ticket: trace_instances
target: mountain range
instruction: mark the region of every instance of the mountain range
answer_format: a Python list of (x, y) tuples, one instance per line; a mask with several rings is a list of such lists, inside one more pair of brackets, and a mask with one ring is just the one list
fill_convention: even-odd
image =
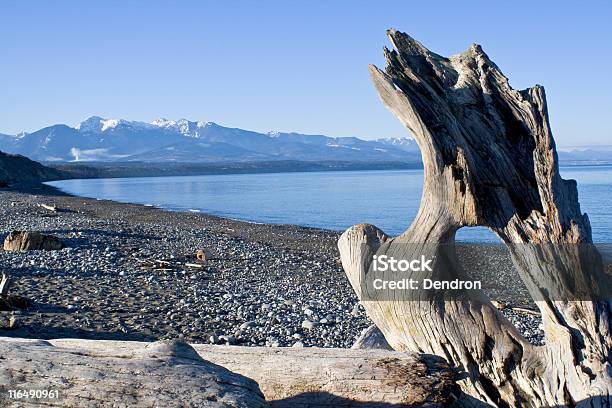
[(23, 133), (16, 135), (0, 135), (0, 150), (15, 154), (21, 154), (42, 162), (205, 162), (247, 162), (289, 160), (312, 161), (387, 161), (420, 162), (420, 151), (412, 138), (393, 138), (373, 140), (364, 140), (353, 137), (334, 137), (277, 132), (263, 133), (221, 126), (213, 122), (194, 122), (183, 119), (177, 121), (161, 119), (149, 123), (116, 119), (109, 119), (93, 116), (73, 127), (62, 124), (50, 126), (31, 133)]
[(557, 149), (560, 163), (566, 165), (608, 165), (612, 164), (612, 145), (595, 145), (593, 146), (567, 147), (560, 147)]
[[(31, 133), (22, 133), (15, 135), (0, 134), (0, 151), (23, 155), (40, 162), (99, 162), (200, 163), (231, 163), (293, 161), (318, 162), (326, 161), (343, 162), (388, 162), (421, 163), (420, 149), (412, 138), (382, 138), (375, 140), (364, 140), (354, 137), (335, 137), (277, 132), (262, 133), (236, 128), (225, 127), (212, 122), (158, 119), (150, 123), (120, 119), (106, 119), (96, 116), (92, 116), (74, 127), (61, 124), (50, 126)], [(612, 164), (612, 146), (590, 146), (582, 147), (558, 148), (560, 163), (568, 165), (593, 164)]]

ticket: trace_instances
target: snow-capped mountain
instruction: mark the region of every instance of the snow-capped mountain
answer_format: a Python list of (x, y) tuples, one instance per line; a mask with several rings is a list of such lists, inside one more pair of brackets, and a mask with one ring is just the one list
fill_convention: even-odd
[(201, 129), (206, 127), (210, 123), (206, 122), (197, 122), (189, 121), (185, 119), (181, 119), (177, 121), (169, 120), (162, 118), (151, 122), (151, 125), (166, 129), (175, 131), (180, 133), (186, 136), (197, 138), (200, 136)]
[(403, 137), (401, 138), (383, 138), (377, 139), (378, 142), (399, 148), (400, 149), (409, 152), (419, 151), (418, 146), (413, 138), (407, 137)]
[(39, 161), (107, 161), (194, 162), (294, 160), (311, 161), (332, 160), (343, 161), (390, 161), (419, 162), (420, 156), (418, 148), (411, 138), (383, 139), (368, 141), (352, 137), (334, 137), (277, 132), (263, 133), (221, 126), (213, 122), (159, 119), (149, 123), (119, 119), (109, 119), (93, 116), (74, 127), (61, 124), (50, 126), (31, 133), (24, 133), (17, 135), (0, 135), (0, 150), (23, 155)]

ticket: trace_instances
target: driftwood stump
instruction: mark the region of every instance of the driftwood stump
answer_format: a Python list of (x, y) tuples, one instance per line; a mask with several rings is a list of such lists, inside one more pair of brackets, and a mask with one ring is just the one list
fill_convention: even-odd
[[(557, 154), (549, 123), (544, 89), (539, 85), (522, 91), (512, 89), (507, 79), (477, 44), (473, 45), (464, 53), (447, 58), (435, 54), (404, 33), (391, 30), (387, 32), (395, 50), (384, 49), (388, 65), (385, 71), (370, 66), (372, 79), (383, 102), (409, 130), (420, 146), (424, 165), (424, 186), (420, 209), (410, 228), (398, 237), (390, 238), (374, 226), (362, 224), (348, 229), (339, 240), (342, 265), (369, 315), (394, 349), (435, 354), (444, 357), (462, 372), (463, 404), (488, 404), (501, 407), (612, 406), (611, 327), (612, 305), (609, 295), (609, 276), (604, 275), (599, 255), (593, 245), (589, 217), (581, 213), (575, 180), (562, 180), (559, 174)], [(542, 314), (546, 345), (531, 346), (479, 290), (464, 291), (452, 299), (437, 291), (382, 291), (364, 296), (364, 283), (370, 270), (372, 255), (392, 254), (399, 258), (409, 259), (423, 252), (444, 250), (446, 259), (453, 256), (446, 250), (453, 247), (456, 230), (468, 226), (486, 226), (509, 247), (515, 266)], [(431, 277), (465, 278), (466, 274), (458, 263), (450, 261), (442, 272), (434, 266)], [(412, 273), (405, 276), (423, 278), (423, 274)]]
[(33, 231), (13, 231), (4, 239), (3, 249), (6, 251), (18, 251), (41, 250), (58, 250), (63, 248), (64, 246), (63, 242), (57, 237), (50, 235), (41, 234), (41, 233)]

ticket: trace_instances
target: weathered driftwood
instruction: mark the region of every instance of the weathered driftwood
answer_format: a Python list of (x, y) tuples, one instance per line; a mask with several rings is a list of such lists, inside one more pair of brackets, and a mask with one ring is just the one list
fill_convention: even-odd
[(2, 272), (2, 276), (0, 280), (0, 297), (6, 297), (8, 294), (9, 289), (11, 281), (10, 277), (11, 276), (4, 272)]
[(58, 210), (56, 206), (57, 205), (50, 205), (42, 203), (39, 203), (38, 206), (49, 211), (53, 212), (57, 212)]
[(253, 348), (228, 346), (220, 347), (195, 345), (196, 350), (205, 358), (257, 381), (266, 398), (274, 408), (317, 408), (375, 406), (415, 407), (425, 405), (433, 407), (441, 406), (450, 401), (455, 382), (454, 377), (445, 361), (434, 356), (378, 350), (358, 350), (303, 348)]
[[(244, 376), (255, 381), (272, 407), (310, 407), (426, 406), (431, 407), (441, 406), (451, 400), (451, 394), (455, 389), (454, 374), (440, 357), (381, 350), (362, 350), (299, 348), (274, 348), (196, 345), (173, 346), (172, 353), (166, 351), (167, 347), (136, 342), (63, 339), (44, 341), (45, 346), (37, 346), (37, 341), (31, 340), (20, 346), (14, 339), (0, 337), (0, 356), (10, 363), (0, 365), (0, 383), (16, 388), (60, 388), (60, 394), (75, 402), (85, 401), (88, 397), (98, 402), (129, 402), (129, 406), (145, 406), (157, 396), (157, 406), (205, 406), (197, 403), (216, 397), (220, 401), (223, 396), (235, 392), (242, 396), (244, 407), (261, 406), (254, 383), (247, 381)], [(227, 383), (230, 389), (222, 391), (218, 388)], [(176, 397), (175, 405), (164, 405)], [(182, 366), (187, 363), (195, 365), (188, 369)], [(201, 361), (191, 352), (194, 348)]]
[[(0, 407), (104, 407), (108, 406), (125, 407), (268, 407), (257, 385), (254, 381), (220, 366), (204, 360), (187, 343), (173, 342), (159, 342), (146, 345), (136, 343), (129, 349), (114, 350), (110, 349), (54, 346), (44, 341), (19, 341), (3, 339), (0, 343), (0, 353), (2, 363), (0, 367)], [(11, 398), (10, 390), (20, 391), (37, 390), (51, 391), (51, 398)]]
[[(12, 280), (9, 274), (3, 271), (0, 281), (0, 311), (11, 311), (17, 309), (26, 309), (29, 307), (30, 303), (28, 299), (24, 297), (17, 295), (11, 295), (9, 292), (12, 282)], [(0, 328), (4, 326), (4, 324), (0, 324)], [(14, 326), (8, 325), (12, 328)]]
[[(559, 174), (556, 151), (549, 123), (544, 90), (539, 86), (521, 91), (514, 90), (500, 71), (477, 44), (464, 53), (448, 58), (434, 54), (406, 34), (391, 29), (388, 34), (395, 51), (384, 49), (388, 66), (384, 72), (373, 66), (370, 70), (373, 81), (383, 102), (409, 130), (420, 146), (424, 165), (424, 186), (420, 209), (410, 228), (399, 237), (391, 238), (372, 225), (357, 225), (346, 231), (339, 240), (342, 264), (355, 290), (360, 294), (369, 258), (384, 251), (395, 251), (396, 258), (409, 258), (427, 248), (453, 245), (456, 231), (464, 226), (487, 226), (509, 246), (514, 263), (542, 314), (546, 345), (538, 347), (529, 344), (480, 291), (468, 291), (463, 299), (448, 299), (433, 291), (383, 291), (378, 297), (362, 302), (368, 314), (394, 349), (437, 354), (464, 372), (461, 388), (469, 396), (464, 403), (476, 400), (499, 406), (608, 406), (612, 403), (611, 328), (612, 304), (608, 298), (572, 297), (576, 291), (602, 292), (607, 284), (597, 261), (598, 253), (591, 245), (591, 231), (588, 218), (580, 212), (575, 180), (562, 180)], [(457, 262), (450, 262), (445, 272), (447, 278), (466, 277)]]
[(46, 235), (38, 232), (24, 231), (13, 231), (4, 239), (3, 248), (6, 251), (17, 251), (40, 250), (58, 250), (64, 247), (63, 243), (59, 238), (52, 235)]

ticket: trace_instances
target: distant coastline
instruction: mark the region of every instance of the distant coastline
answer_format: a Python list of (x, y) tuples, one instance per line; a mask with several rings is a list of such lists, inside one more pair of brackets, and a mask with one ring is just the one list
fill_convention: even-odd
[[(305, 161), (283, 160), (281, 161), (230, 162), (207, 163), (159, 162), (152, 163), (146, 162), (46, 162), (46, 166), (61, 172), (62, 178), (71, 179), (110, 178), (150, 177), (239, 174), (313, 172), (377, 170), (402, 170), (423, 169), (422, 162), (381, 161), (383, 162), (357, 161)], [(598, 166), (612, 166), (611, 162), (569, 161), (560, 163), (560, 167), (569, 167), (574, 168)]]
[(423, 169), (422, 163), (416, 162), (385, 161), (381, 162), (360, 161), (304, 161), (285, 160), (281, 161), (231, 162), (207, 163), (176, 163), (118, 162), (94, 162), (80, 163), (58, 162), (44, 163), (49, 167), (60, 171), (66, 179), (150, 177), (210, 175), (217, 174), (246, 174), (269, 173), (344, 171), (371, 170), (394, 170)]

